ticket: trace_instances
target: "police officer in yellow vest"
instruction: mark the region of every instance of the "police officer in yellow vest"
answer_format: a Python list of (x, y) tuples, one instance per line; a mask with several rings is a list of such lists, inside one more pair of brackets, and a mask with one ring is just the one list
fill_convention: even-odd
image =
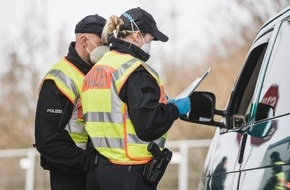
[(272, 177), (268, 180), (266, 185), (265, 186), (263, 190), (285, 190), (286, 188), (285, 177), (285, 173), (284, 173), (282, 168), (285, 163), (286, 162), (283, 162), (280, 156), (279, 152), (275, 151), (270, 155), (271, 161), (272, 165), (273, 163), (273, 169), (272, 167), (273, 173)]
[(51, 68), (44, 78), (40, 87), (39, 96), (36, 113), (35, 132), (36, 147), (41, 155), (41, 166), (45, 169), (50, 170), (51, 190), (78, 190), (85, 189), (86, 181), (86, 171), (89, 167), (90, 163), (94, 162), (96, 152), (94, 148), (86, 149), (86, 145), (88, 136), (82, 124), (76, 120), (81, 113), (79, 99), (82, 86), (82, 82), (85, 75), (91, 68), (93, 64), (90, 60), (90, 53), (98, 46), (102, 45), (101, 36), (103, 28), (106, 22), (104, 18), (96, 14), (87, 16), (80, 21), (75, 27), (76, 41), (71, 43), (67, 55)]
[(108, 39), (107, 35), (115, 35), (109, 50), (85, 77), (81, 97), (86, 131), (87, 131), (95, 148), (99, 153), (97, 159), (97, 163), (89, 172), (87, 178), (87, 190), (153, 190), (157, 188), (145, 182), (142, 176), (144, 165), (152, 159), (151, 153), (147, 151), (147, 146), (150, 141), (154, 141), (160, 148), (164, 147), (166, 139), (166, 134), (174, 122), (181, 114), (185, 114), (189, 111), (190, 105), (189, 97), (177, 100), (171, 99), (168, 104), (163, 84), (159, 77), (158, 73), (145, 62), (149, 59), (150, 53), (150, 45), (152, 41), (159, 41), (166, 42), (169, 38), (158, 30), (156, 23), (152, 16), (144, 10), (138, 7), (128, 10), (119, 17), (115, 16), (111, 16), (103, 30), (104, 39)]

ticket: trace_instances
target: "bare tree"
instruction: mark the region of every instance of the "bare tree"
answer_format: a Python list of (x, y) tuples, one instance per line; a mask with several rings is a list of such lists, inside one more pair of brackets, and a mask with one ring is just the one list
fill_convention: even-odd
[[(211, 44), (208, 44), (209, 48), (209, 52), (200, 62), (184, 58), (180, 64), (174, 65), (169, 57), (167, 60), (163, 53), (162, 55), (163, 73), (168, 92), (172, 95), (176, 95), (184, 88), (195, 78), (200, 76), (209, 66), (214, 66), (214, 68), (209, 76), (197, 90), (213, 91), (217, 98), (217, 108), (222, 109), (224, 108), (229, 97), (235, 81), (246, 57), (248, 51), (259, 29), (263, 24), (264, 22), (272, 17), (289, 4), (290, 0), (270, 1), (237, 0), (238, 1), (223, 5), (225, 7), (217, 7), (215, 11), (208, 15), (211, 22), (209, 23), (218, 23), (223, 24), (224, 35), (219, 34), (214, 30), (207, 31), (209, 38), (213, 39)], [(173, 139), (190, 139), (209, 138), (213, 135), (214, 127), (207, 127), (178, 121), (172, 129), (169, 137)], [(242, 19), (239, 14), (243, 14), (249, 18), (247, 22), (238, 19)], [(240, 13), (236, 11), (240, 9)], [(219, 19), (223, 19), (221, 23)]]
[[(0, 85), (1, 89), (0, 96), (0, 103), (3, 107), (0, 111), (0, 133), (4, 134), (0, 140), (0, 148), (8, 148), (31, 147), (34, 142), (34, 121), (37, 97), (38, 97), (38, 88), (40, 84), (42, 76), (42, 65), (50, 61), (52, 57), (58, 57), (57, 52), (49, 51), (51, 37), (47, 30), (47, 22), (45, 16), (43, 16), (46, 8), (44, 0), (41, 15), (41, 17), (37, 16), (38, 7), (37, 6), (36, 1), (32, 3), (31, 9), (24, 18), (25, 22), (22, 27), (19, 27), (20, 39), (12, 39), (16, 41), (10, 41), (3, 52), (6, 58), (5, 61), (5, 68), (0, 75)], [(60, 32), (59, 38), (61, 43), (60, 46), (64, 43), (64, 35)]]

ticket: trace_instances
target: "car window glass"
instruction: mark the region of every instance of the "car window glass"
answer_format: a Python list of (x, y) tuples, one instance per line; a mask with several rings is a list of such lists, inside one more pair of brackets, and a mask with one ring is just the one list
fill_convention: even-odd
[(274, 109), (274, 116), (277, 116), (288, 113), (290, 112), (290, 108), (289, 103), (290, 99), (290, 88), (289, 84), (290, 78), (289, 72), (290, 68), (290, 56), (289, 52), (290, 48), (290, 25), (289, 20), (283, 23), (278, 34), (273, 51), (271, 55), (270, 60), (267, 71), (260, 97), (259, 102), (264, 104), (271, 105)]
[(247, 123), (249, 113), (252, 102), (253, 95), (255, 90), (256, 83), (265, 54), (268, 44), (270, 38), (272, 33), (268, 31), (266, 34), (258, 39), (253, 46), (251, 51), (245, 63), (244, 68), (241, 73), (238, 81), (236, 85), (233, 99), (232, 108), (233, 118), (231, 123), (233, 128), (240, 127)]

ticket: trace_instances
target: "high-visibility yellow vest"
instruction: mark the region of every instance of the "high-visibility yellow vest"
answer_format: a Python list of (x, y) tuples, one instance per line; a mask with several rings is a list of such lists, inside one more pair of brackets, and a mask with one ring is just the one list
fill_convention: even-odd
[[(94, 146), (102, 155), (106, 157), (112, 162), (118, 164), (142, 164), (147, 162), (152, 159), (152, 155), (147, 150), (148, 142), (143, 141), (137, 137), (134, 127), (128, 114), (127, 105), (120, 99), (119, 94), (122, 87), (132, 72), (141, 65), (155, 78), (160, 87), (161, 94), (159, 102), (168, 103), (164, 91), (164, 87), (157, 73), (145, 63), (136, 58), (135, 58), (128, 54), (121, 54), (115, 51), (111, 51), (106, 53), (98, 63), (94, 65), (85, 78), (81, 95), (83, 110), (85, 125), (85, 127), (92, 141)], [(154, 141), (163, 149), (166, 139), (166, 134)]]
[(78, 114), (82, 114), (81, 109), (80, 98), (80, 94), (82, 87), (82, 83), (84, 78), (84, 74), (76, 67), (66, 59), (64, 58), (54, 65), (46, 75), (43, 80), (53, 80), (60, 91), (73, 103), (74, 107), (73, 111), (72, 116), (65, 128), (67, 130), (71, 137), (78, 147), (85, 149), (88, 138), (88, 135), (84, 128), (83, 123), (78, 121), (78, 118), (82, 118)]
[[(282, 171), (276, 174), (275, 175), (277, 179), (277, 183), (275, 185), (274, 190), (284, 190), (285, 188), (285, 173)], [(281, 165), (281, 168), (283, 164), (286, 164), (282, 161), (278, 161), (273, 164), (278, 166)]]
[(275, 185), (274, 190), (284, 190), (285, 188), (285, 174), (284, 172), (280, 172), (276, 174), (275, 175), (277, 179), (277, 183)]

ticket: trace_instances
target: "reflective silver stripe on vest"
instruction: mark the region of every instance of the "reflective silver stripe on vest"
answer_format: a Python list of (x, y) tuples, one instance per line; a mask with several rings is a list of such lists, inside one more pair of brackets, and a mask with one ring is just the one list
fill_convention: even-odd
[[(69, 133), (84, 134), (86, 134), (86, 132), (82, 123), (78, 122), (78, 108), (79, 102), (78, 103), (74, 106), (71, 118), (65, 128)], [(79, 101), (79, 98), (78, 100)]]
[[(141, 139), (139, 139), (137, 135), (130, 134), (126, 135), (128, 136), (128, 143), (132, 143), (143, 144), (147, 144), (150, 143), (146, 141), (142, 141)], [(160, 137), (162, 138), (159, 138), (153, 141), (157, 144), (162, 148), (164, 148), (166, 140), (167, 139)]]
[(99, 148), (124, 148), (124, 139), (122, 138), (110, 138), (106, 137), (108, 138), (98, 137), (90, 137), (92, 142), (94, 146), (94, 147)]
[(126, 70), (131, 67), (134, 63), (138, 61), (141, 62), (141, 65), (150, 72), (158, 78), (159, 78), (159, 74), (151, 67), (147, 64), (136, 58), (132, 58), (132, 59), (125, 63), (121, 65), (121, 67), (117, 70), (113, 72), (113, 75), (112, 73), (114, 79), (117, 80), (121, 77)]
[(53, 75), (63, 82), (71, 91), (73, 91), (77, 98), (78, 96), (79, 98), (79, 92), (78, 92), (73, 80), (60, 70), (51, 70), (47, 73)]
[[(123, 64), (116, 70), (112, 74), (112, 78), (113, 78), (111, 87), (111, 113), (105, 112), (88, 112), (84, 114), (84, 118), (85, 122), (110, 122), (120, 124), (124, 124), (123, 115), (120, 111), (121, 107), (121, 101), (119, 96), (114, 82), (120, 79), (126, 71), (128, 69), (135, 63), (138, 61), (141, 62), (142, 66), (158, 78), (158, 74), (153, 69), (143, 62), (136, 58), (132, 58), (127, 62)], [(120, 148), (124, 149), (124, 138), (118, 138), (98, 137), (90, 137), (95, 148)], [(142, 141), (137, 135), (127, 134), (127, 138), (128, 143), (139, 144), (148, 144), (149, 142)], [(165, 144), (166, 139), (161, 137), (153, 141), (163, 148)], [(128, 109), (126, 113), (128, 119), (130, 119), (129, 114), (128, 116)]]
[(86, 149), (87, 143), (76, 143), (76, 146), (84, 150)]
[[(124, 139), (122, 138), (112, 138), (94, 137), (90, 137), (94, 145), (94, 147), (99, 148), (124, 148)], [(136, 135), (127, 135), (129, 136), (128, 141), (128, 143), (148, 144), (150, 142), (143, 141), (139, 139)], [(153, 141), (156, 142), (160, 147), (164, 148), (165, 143), (165, 139), (164, 138), (160, 138), (160, 139)]]
[[(138, 61), (141, 62), (141, 65), (150, 72), (158, 78), (159, 77), (158, 73), (147, 64), (143, 62), (136, 58), (133, 58), (127, 62), (123, 64), (122, 64), (120, 68), (114, 72), (112, 74), (115, 81), (119, 79), (127, 69), (131, 67), (134, 63)], [(150, 142), (143, 141), (140, 139), (139, 139), (137, 135), (129, 134), (127, 134), (128, 139), (128, 143), (144, 144), (148, 144)], [(162, 148), (164, 148), (166, 140), (165, 138), (161, 137), (153, 141), (155, 142)], [(113, 101), (119, 99), (119, 97), (115, 88), (112, 91), (112, 95), (116, 95), (111, 97), (117, 97), (115, 98), (117, 99), (113, 98)], [(126, 116), (129, 120), (130, 118), (128, 112), (128, 110), (127, 109)], [(115, 103), (115, 104), (116, 105), (118, 103)], [(117, 102), (119, 101), (115, 101)], [(112, 103), (113, 105), (113, 102)]]
[(127, 69), (131, 67), (136, 61), (140, 61), (140, 60), (136, 58), (132, 58), (127, 62), (121, 65), (120, 68), (112, 73), (113, 80), (112, 81), (111, 87), (115, 87), (113, 88), (111, 88), (111, 93), (112, 97), (111, 108), (112, 113), (96, 112), (86, 112), (88, 113), (84, 114), (84, 118), (85, 122), (106, 122), (123, 123), (123, 115), (118, 112), (120, 112), (120, 108), (121, 106), (119, 100), (119, 96), (116, 88), (114, 82), (115, 81), (119, 79)]
[(118, 80), (128, 68), (130, 68), (135, 62), (140, 61), (140, 60), (136, 58), (133, 58), (131, 59), (127, 62), (121, 65), (118, 69), (119, 70), (114, 71), (112, 74), (113, 78), (116, 80)]
[(142, 62), (142, 64), (144, 67), (146, 69), (151, 72), (158, 78), (159, 78), (159, 74), (150, 66), (146, 63), (144, 62)]
[[(75, 82), (63, 72), (61, 70), (53, 69), (54, 70), (50, 70), (47, 75), (49, 74), (54, 76), (58, 78), (59, 80), (63, 82), (63, 84), (67, 87), (75, 94), (74, 107), (71, 118), (65, 128), (69, 133), (84, 133), (85, 131), (83, 124), (77, 122), (78, 104), (77, 102), (79, 97), (79, 93), (75, 85)], [(77, 146), (82, 149), (86, 149), (86, 143), (76, 143), (76, 147)]]
[(111, 122), (116, 123), (123, 124), (123, 114), (119, 113), (112, 113), (96, 112), (89, 112), (85, 114), (84, 115), (84, 120), (87, 122)]

